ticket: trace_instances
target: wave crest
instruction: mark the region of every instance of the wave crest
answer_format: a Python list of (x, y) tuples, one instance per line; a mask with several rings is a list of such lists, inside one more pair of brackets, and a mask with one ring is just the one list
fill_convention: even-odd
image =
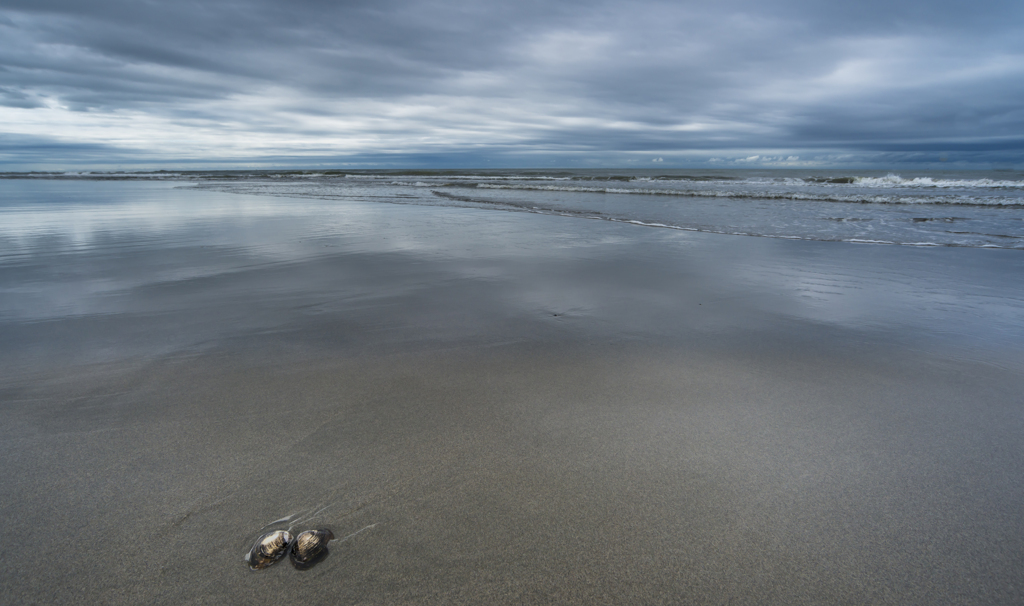
[(569, 186), (477, 183), (476, 187), (482, 189), (496, 189), (546, 191), (639, 195), (675, 196), (677, 197), (817, 201), (865, 204), (919, 204), (1014, 207), (1023, 207), (1024, 203), (1020, 198), (1008, 197), (940, 196), (909, 196), (811, 193), (785, 191), (688, 190), (581, 186)]

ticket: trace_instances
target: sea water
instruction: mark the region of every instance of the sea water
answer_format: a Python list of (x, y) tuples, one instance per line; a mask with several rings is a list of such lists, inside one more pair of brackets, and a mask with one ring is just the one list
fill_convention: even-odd
[(503, 211), (555, 214), (586, 219), (625, 222), (648, 227), (779, 238), (925, 246), (1024, 248), (1024, 171), (903, 172), (872, 171), (639, 170), (533, 170), (331, 171), (246, 171), (25, 174), (4, 174), (22, 178), (174, 180), (200, 188), (247, 194), (424, 205), (473, 207)]
[(49, 360), (57, 352), (171, 351), (233, 335), (273, 334), (285, 325), (345, 326), (344, 341), (356, 343), (360, 334), (376, 344), (424, 333), (443, 339), (490, 334), (497, 340), (520, 337), (528, 329), (495, 318), (538, 318), (538, 334), (553, 328), (616, 333), (625, 325), (637, 335), (691, 334), (694, 325), (720, 331), (763, 314), (909, 337), (927, 335), (954, 338), (980, 346), (1019, 349), (1024, 315), (1022, 174), (1012, 173), (873, 174), (730, 171), (520, 171), (308, 171), (22, 174), (0, 179), (0, 334), (10, 359), (27, 360), (30, 349)]
[(206, 189), (247, 194), (440, 206), (459, 206), (505, 211), (539, 213), (629, 223), (648, 227), (779, 238), (925, 246), (1024, 248), (1024, 171), (902, 172), (892, 171), (618, 170), (332, 171), (248, 171), (20, 174), (4, 175), (23, 178), (169, 180)]

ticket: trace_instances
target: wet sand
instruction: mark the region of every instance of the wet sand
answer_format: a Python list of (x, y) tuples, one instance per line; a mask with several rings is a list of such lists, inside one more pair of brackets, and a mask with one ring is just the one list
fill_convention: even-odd
[[(123, 205), (83, 243), (61, 244), (60, 229), (38, 230), (0, 267), (4, 298), (0, 425), (3, 603), (206, 603), (770, 603), (1013, 604), (1024, 598), (1024, 369), (1020, 254), (1014, 251), (928, 250), (691, 234), (554, 217), (353, 202), (314, 235), (324, 210), (293, 203), (119, 184), (96, 184), (96, 197), (203, 202), (205, 208), (238, 204), (235, 213), (148, 231), (131, 222)], [(338, 538), (324, 561), (306, 572), (285, 563), (253, 573), (242, 558), (262, 529), (330, 527)]]

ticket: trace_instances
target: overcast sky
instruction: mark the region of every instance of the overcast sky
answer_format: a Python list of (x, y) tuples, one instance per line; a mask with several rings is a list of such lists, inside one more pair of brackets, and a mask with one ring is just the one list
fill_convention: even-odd
[(935, 163), (1024, 166), (1024, 2), (920, 0), (817, 2), (799, 0), (639, 1), (307, 0), (0, 0), (0, 170), (90, 167), (381, 166), (779, 166)]

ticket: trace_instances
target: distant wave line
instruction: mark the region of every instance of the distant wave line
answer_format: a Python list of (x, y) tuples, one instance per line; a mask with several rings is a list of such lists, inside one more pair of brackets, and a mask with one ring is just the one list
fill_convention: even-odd
[[(868, 239), (860, 237), (832, 238), (804, 235), (793, 235), (773, 234), (750, 231), (733, 231), (713, 228), (705, 226), (683, 226), (666, 223), (626, 218), (613, 217), (592, 211), (570, 211), (563, 209), (545, 208), (498, 201), (483, 200), (431, 190), (431, 193), (443, 198), (466, 203), (488, 205), (497, 210), (505, 210), (509, 212), (523, 212), (595, 220), (599, 220), (640, 226), (693, 232), (783, 239), (866, 244), (884, 244), (921, 247), (963, 247), (976, 248), (980, 245), (957, 243), (915, 242)], [(1024, 249), (1024, 245), (1016, 246), (1001, 246), (988, 243), (980, 246), (986, 248), (999, 248), (1017, 250)]]
[(1024, 207), (1024, 201), (1018, 198), (1000, 197), (987, 198), (961, 197), (887, 196), (881, 195), (871, 196), (814, 194), (791, 192), (772, 192), (768, 191), (746, 192), (711, 190), (687, 190), (570, 186), (525, 185), (505, 185), (478, 183), (476, 187), (482, 189), (496, 189), (538, 191), (553, 191), (637, 195), (654, 195), (699, 198), (717, 198), (817, 201), (847, 203), (872, 204), (921, 204), (1014, 207)]

